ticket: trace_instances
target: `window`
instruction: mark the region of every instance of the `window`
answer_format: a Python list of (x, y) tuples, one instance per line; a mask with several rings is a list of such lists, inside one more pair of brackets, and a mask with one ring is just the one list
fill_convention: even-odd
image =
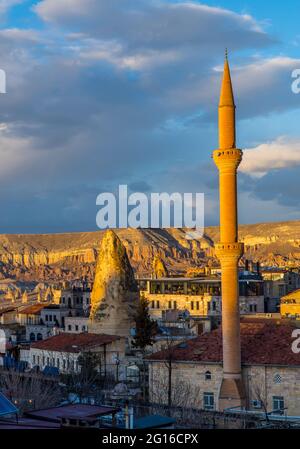
[(211, 380), (212, 378), (211, 372), (210, 371), (206, 371), (205, 374), (205, 380)]
[(156, 306), (158, 310), (160, 307), (160, 303), (158, 299), (156, 302)]
[(85, 332), (86, 331), (86, 327), (84, 326), (82, 326), (82, 332)]
[(60, 366), (60, 360), (61, 359), (57, 358), (57, 367), (59, 370)]
[(276, 414), (283, 414), (284, 410), (284, 397), (280, 396), (273, 396), (273, 413)]
[(151, 303), (151, 308), (154, 309), (155, 307), (155, 302), (153, 299)]
[(171, 309), (172, 309), (172, 305), (171, 301), (168, 301), (168, 308)]
[(34, 354), (33, 356), (33, 364), (35, 364), (36, 360), (36, 356)]
[(280, 374), (275, 374), (273, 380), (275, 384), (280, 384), (282, 380)]
[(45, 365), (45, 356), (43, 356), (42, 359), (42, 364)]
[(206, 392), (203, 395), (203, 401), (204, 409), (207, 410), (213, 410), (214, 408), (214, 393)]
[(45, 320), (48, 321), (48, 315), (46, 313), (45, 318)]
[(199, 305), (199, 301), (197, 301), (196, 304), (196, 309), (199, 310), (200, 306)]
[(216, 311), (216, 302), (212, 302), (212, 310), (215, 311)]
[(175, 311), (177, 308), (177, 301), (174, 301), (173, 306)]
[(78, 331), (79, 331), (79, 326), (77, 325), (75, 325), (75, 330)]
[(69, 323), (68, 328), (68, 330), (71, 331), (72, 329), (72, 327)]
[(191, 301), (191, 310), (194, 310), (194, 303), (195, 302)]
[(30, 333), (30, 341), (35, 341), (35, 334), (34, 333)]
[(50, 364), (50, 360), (48, 356), (47, 358), (47, 366), (51, 365)]
[(41, 333), (38, 333), (37, 336), (37, 340), (40, 341), (44, 338), (43, 337)]

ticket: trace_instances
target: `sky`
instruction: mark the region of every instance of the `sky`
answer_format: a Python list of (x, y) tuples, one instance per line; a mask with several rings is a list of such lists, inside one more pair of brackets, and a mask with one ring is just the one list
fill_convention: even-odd
[(97, 195), (102, 192), (116, 192), (120, 184), (127, 184), (131, 192), (205, 192), (205, 225), (218, 224), (218, 172), (210, 156), (218, 144), (217, 111), (225, 46), (228, 50), (237, 109), (237, 147), (244, 149), (244, 158), (239, 171), (239, 222), (244, 223), (300, 219), (300, 198), (298, 184), (300, 177), (300, 95), (292, 92), (292, 71), (300, 68), (299, 1), (272, 2), (227, 0), (209, 1), (138, 0), (0, 0), (0, 69), (5, 71), (7, 79), (6, 93), (0, 95), (0, 233), (39, 233), (96, 230)]

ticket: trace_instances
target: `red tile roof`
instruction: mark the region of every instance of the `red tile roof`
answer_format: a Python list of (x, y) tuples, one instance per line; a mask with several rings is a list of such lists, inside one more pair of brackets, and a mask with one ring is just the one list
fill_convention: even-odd
[(67, 352), (74, 353), (78, 353), (82, 351), (100, 346), (111, 343), (121, 338), (116, 336), (100, 334), (86, 333), (82, 333), (78, 334), (74, 333), (61, 333), (61, 334), (48, 338), (48, 339), (32, 343), (30, 347), (48, 351)]
[[(249, 364), (278, 365), (300, 365), (300, 353), (296, 354), (292, 352), (292, 343), (295, 339), (292, 338), (293, 327), (287, 324), (263, 323), (241, 323), (241, 348), (242, 364)], [(222, 335), (221, 328), (192, 339), (182, 345), (178, 345), (172, 349), (172, 359), (175, 361), (182, 361), (222, 363)], [(147, 358), (150, 361), (159, 360), (166, 360), (170, 351), (164, 350), (153, 354)]]
[(7, 306), (0, 309), (0, 317), (3, 314), (5, 314), (16, 310), (16, 307), (12, 306)]
[(32, 315), (36, 315), (40, 314), (41, 310), (47, 306), (47, 304), (35, 304), (24, 308), (19, 311), (20, 314)]

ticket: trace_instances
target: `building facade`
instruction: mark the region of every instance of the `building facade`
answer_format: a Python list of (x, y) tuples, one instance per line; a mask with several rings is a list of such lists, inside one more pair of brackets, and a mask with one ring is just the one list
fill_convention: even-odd
[[(262, 413), (266, 410), (270, 413), (291, 416), (300, 416), (300, 354), (295, 354), (292, 350), (292, 336), (293, 328), (288, 325), (262, 322), (246, 323), (241, 323), (242, 377), (246, 396), (245, 409), (253, 412)], [(168, 404), (168, 396), (169, 362), (171, 356), (172, 372), (172, 395), (173, 405), (182, 405), (184, 400), (189, 407), (211, 410), (220, 410), (218, 400), (222, 379), (222, 341), (221, 328), (173, 347), (171, 355), (169, 350), (165, 349), (149, 357), (149, 392), (151, 401)]]
[[(138, 281), (141, 292), (149, 302), (149, 310), (151, 315), (155, 318), (159, 319), (166, 310), (187, 310), (191, 316), (220, 316), (222, 313), (222, 303), (221, 280), (219, 277), (205, 277), (203, 278), (175, 278), (153, 279), (141, 279)], [(258, 276), (250, 274), (248, 276), (241, 273), (239, 281), (239, 302), (241, 314), (264, 313), (263, 280)]]

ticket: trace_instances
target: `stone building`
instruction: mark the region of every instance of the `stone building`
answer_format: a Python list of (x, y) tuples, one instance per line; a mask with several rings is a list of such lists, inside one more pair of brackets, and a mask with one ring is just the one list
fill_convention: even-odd
[[(221, 280), (218, 276), (206, 277), (197, 278), (185, 278), (139, 279), (138, 281), (141, 293), (146, 297), (149, 302), (149, 310), (152, 316), (157, 319), (161, 318), (163, 312), (170, 310), (187, 310), (191, 316), (220, 316), (222, 311), (222, 303)], [(247, 274), (241, 272), (239, 279), (239, 301), (241, 314), (264, 313), (264, 308), (263, 281), (260, 276), (251, 273)]]
[(279, 312), (280, 305), (281, 299), (290, 293), (300, 288), (300, 275), (298, 270), (285, 269), (275, 268), (271, 268), (267, 269), (263, 269), (261, 273), (264, 280), (264, 291), (266, 306), (266, 312)]
[[(274, 414), (282, 413), (291, 416), (300, 416), (300, 354), (295, 354), (292, 350), (292, 339), (293, 326), (261, 320), (256, 322), (241, 322), (241, 345), (242, 377), (247, 399), (245, 406), (247, 410), (263, 413), (265, 408)], [(190, 407), (213, 410), (219, 410), (218, 400), (222, 377), (222, 329), (218, 329), (182, 343), (170, 349), (165, 349), (148, 357), (149, 367), (149, 385), (150, 399), (154, 402), (167, 403), (168, 379), (169, 370), (167, 364), (171, 353), (172, 367), (172, 375), (173, 405), (181, 404), (184, 398)]]
[(96, 352), (100, 357), (100, 368), (101, 372), (109, 372), (114, 373), (116, 369), (115, 360), (123, 361), (125, 351), (125, 340), (120, 337), (107, 335), (84, 333), (61, 333), (61, 334), (51, 337), (46, 340), (35, 342), (31, 344), (27, 360), (29, 361), (31, 367), (36, 366), (43, 370), (47, 367), (52, 367), (57, 368), (58, 372), (65, 373), (80, 372), (80, 366), (78, 360), (81, 354), (85, 352)]
[(300, 318), (300, 289), (298, 289), (286, 295), (281, 297), (280, 304), (280, 313), (282, 317), (295, 318), (297, 319)]
[(88, 316), (90, 309), (90, 304), (91, 292), (90, 288), (85, 286), (79, 287), (73, 286), (73, 287), (62, 290), (60, 298), (60, 307), (65, 308), (71, 309), (78, 312), (78, 315), (83, 315)]
[(76, 317), (66, 317), (65, 320), (65, 324), (64, 331), (70, 333), (77, 333), (88, 332), (88, 328), (89, 318), (85, 317), (78, 317), (74, 316)]

